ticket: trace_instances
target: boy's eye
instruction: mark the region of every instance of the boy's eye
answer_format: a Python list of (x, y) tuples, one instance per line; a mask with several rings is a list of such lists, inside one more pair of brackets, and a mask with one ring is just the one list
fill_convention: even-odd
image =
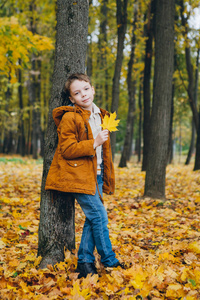
[(77, 92), (74, 94), (77, 95), (79, 93)]

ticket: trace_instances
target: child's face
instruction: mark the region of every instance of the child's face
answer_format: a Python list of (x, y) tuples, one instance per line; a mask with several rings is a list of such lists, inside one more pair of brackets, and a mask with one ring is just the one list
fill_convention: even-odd
[(72, 103), (75, 103), (80, 106), (84, 109), (91, 111), (92, 111), (92, 105), (94, 97), (95, 91), (94, 92), (94, 87), (91, 86), (89, 82), (77, 80), (75, 80), (71, 83), (70, 88), (70, 97), (69, 97)]

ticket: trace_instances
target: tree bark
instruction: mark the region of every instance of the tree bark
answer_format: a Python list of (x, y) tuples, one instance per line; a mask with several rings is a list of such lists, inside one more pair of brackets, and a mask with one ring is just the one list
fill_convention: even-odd
[(13, 147), (12, 143), (13, 139), (13, 133), (10, 129), (9, 132), (8, 130), (4, 138), (3, 151), (3, 153), (8, 154), (9, 154), (13, 153)]
[(96, 103), (101, 107), (108, 108), (108, 75), (107, 54), (107, 44), (108, 46), (107, 37), (107, 33), (108, 19), (107, 15), (108, 9), (108, 0), (102, 0), (100, 4), (100, 16), (99, 21), (100, 19), (99, 29), (98, 42), (97, 63), (98, 71), (96, 74), (96, 82), (98, 82), (98, 84), (96, 84)]
[[(199, 119), (199, 115), (195, 101), (194, 82), (193, 68), (191, 60), (190, 50), (190, 46), (186, 43), (185, 52), (186, 64), (188, 76), (188, 84), (187, 91), (189, 98), (189, 102), (193, 115), (193, 119), (197, 133), (196, 151), (195, 162), (194, 170), (197, 170), (198, 166), (200, 170), (200, 168), (199, 143), (200, 143), (199, 138), (200, 140), (200, 132)], [(186, 42), (187, 42), (188, 36), (188, 25), (186, 17), (184, 15), (184, 4), (183, 0), (180, 0), (181, 14), (182, 25), (183, 25), (185, 31), (184, 33)]]
[(138, 163), (141, 162), (141, 149), (142, 133), (142, 82), (140, 82), (139, 95), (138, 103), (139, 109), (139, 118), (138, 135), (138, 152), (137, 150), (138, 158)]
[[(90, 77), (92, 77), (93, 70), (92, 55), (92, 37), (90, 33), (88, 35), (87, 55), (87, 75)], [(92, 4), (93, 6), (93, 0), (89, 0), (89, 8)], [(90, 16), (88, 19), (88, 27), (90, 27)]]
[(198, 129), (198, 121), (199, 121), (198, 117), (198, 113), (196, 105), (194, 99), (194, 83), (193, 66), (191, 60), (191, 55), (190, 46), (188, 46), (188, 41), (187, 43), (188, 35), (188, 27), (187, 20), (184, 15), (184, 9), (185, 9), (183, 0), (180, 0), (181, 14), (182, 25), (184, 28), (184, 34), (186, 43), (185, 52), (186, 65), (188, 76), (188, 84), (187, 91), (189, 98), (189, 102), (193, 115), (194, 123), (197, 131)]
[(146, 42), (145, 57), (144, 77), (143, 84), (143, 101), (144, 105), (143, 116), (143, 154), (142, 167), (142, 171), (146, 171), (147, 159), (147, 154), (148, 154), (150, 134), (149, 133), (150, 127), (151, 105), (151, 88), (150, 84), (151, 76), (152, 52), (152, 48), (154, 32), (155, 4), (155, 0), (151, 0), (149, 4), (148, 12), (147, 14), (148, 22), (146, 26), (145, 27), (145, 34), (147, 38)]
[(173, 159), (173, 124), (174, 108), (174, 85), (173, 83), (172, 90), (172, 95), (171, 108), (170, 123), (169, 134), (168, 151), (168, 163), (172, 163)]
[(189, 98), (189, 104), (190, 104), (193, 115), (194, 123), (197, 130), (198, 128), (198, 113), (196, 105), (194, 99), (194, 86), (193, 71), (193, 67), (191, 61), (190, 52), (190, 48), (186, 46), (185, 51), (186, 63), (187, 67), (188, 77), (188, 88), (187, 90)]
[(199, 113), (199, 127), (197, 133), (196, 149), (195, 162), (194, 167), (194, 171), (199, 170), (200, 170), (200, 111)]
[[(200, 110), (199, 113), (199, 121), (198, 125), (199, 125), (197, 133), (196, 150), (195, 158), (194, 171), (196, 170), (200, 170)], [(199, 69), (199, 61), (200, 49), (199, 47), (198, 52), (196, 66), (196, 72), (195, 85), (195, 89), (194, 98), (197, 104), (198, 93), (198, 89)], [(194, 122), (193, 123), (194, 125)], [(194, 130), (195, 132), (195, 129)]]
[[(117, 51), (117, 55), (115, 64), (115, 68), (113, 80), (112, 91), (112, 99), (111, 112), (118, 112), (119, 100), (119, 93), (120, 77), (123, 59), (123, 53), (125, 36), (127, 25), (127, 6), (128, 0), (117, 0), (117, 32), (118, 38)], [(115, 150), (116, 138), (116, 132), (111, 133), (111, 143), (112, 155), (114, 159)]]
[(92, 36), (90, 35), (88, 35), (88, 39), (87, 54), (87, 74), (90, 78), (92, 75), (93, 71), (92, 56)]
[[(196, 130), (195, 126), (194, 119), (192, 119), (191, 141), (189, 150), (185, 164), (188, 165), (190, 163), (193, 152), (194, 154), (195, 146), (195, 140)], [(195, 79), (194, 99), (195, 105), (197, 105), (198, 90), (199, 74), (198, 76), (199, 70), (199, 63), (200, 49), (198, 49), (197, 54), (196, 62)]]
[[(175, 81), (173, 78), (172, 93), (171, 110), (170, 123), (169, 136), (168, 153), (168, 163), (171, 164), (173, 160), (174, 154), (174, 150), (173, 146), (174, 142), (173, 137), (173, 127), (174, 109), (174, 103), (175, 85)], [(174, 70), (178, 69), (177, 68), (177, 57), (175, 49), (174, 51)], [(177, 14), (175, 12), (175, 23), (177, 19)], [(176, 4), (176, 0), (175, 1), (175, 6)]]
[[(37, 59), (38, 61), (38, 55), (34, 54), (32, 54), (32, 60), (31, 58), (32, 65), (31, 70), (29, 74), (28, 89), (30, 105), (31, 105), (32, 117), (32, 126), (31, 147), (33, 159), (37, 159), (38, 157), (38, 143), (40, 132), (40, 119), (39, 106), (38, 89), (40, 89), (40, 83), (38, 79), (38, 72), (39, 74)], [(34, 34), (37, 32), (36, 27), (36, 21), (33, 15), (37, 8), (35, 0), (32, 0), (29, 6), (30, 12), (30, 19), (29, 30)]]
[(36, 95), (38, 103), (38, 141), (37, 150), (39, 155), (42, 155), (40, 154), (44, 153), (44, 149), (41, 148), (44, 147), (43, 133), (42, 130), (42, 124), (41, 103), (41, 81), (42, 63), (42, 58), (40, 55), (37, 60), (37, 65), (38, 73), (37, 84)]
[(127, 82), (129, 99), (129, 103), (127, 119), (126, 130), (124, 142), (123, 149), (119, 165), (119, 167), (124, 168), (122, 167), (127, 167), (127, 162), (130, 158), (130, 152), (131, 154), (133, 136), (134, 122), (135, 102), (135, 84), (136, 86), (135, 78), (133, 81), (132, 76), (132, 71), (134, 62), (135, 52), (135, 48), (136, 38), (135, 34), (137, 18), (137, 10), (135, 6), (134, 9), (134, 17), (132, 34), (131, 49), (130, 58), (128, 64)]
[[(7, 129), (3, 121), (3, 128), (2, 133), (1, 133), (3, 138), (2, 141), (2, 152), (7, 154), (11, 152), (12, 148), (12, 132), (9, 128)], [(6, 99), (5, 105), (5, 109), (4, 107), (5, 112), (8, 112), (8, 114), (7, 118), (10, 118), (9, 107), (9, 105), (11, 98), (12, 95), (10, 86), (8, 85), (7, 89), (5, 93), (5, 101)], [(10, 83), (10, 78), (9, 76), (8, 83)]]
[(101, 7), (101, 10), (102, 20), (100, 24), (100, 49), (101, 57), (100, 62), (101, 60), (100, 66), (100, 70), (104, 79), (104, 83), (102, 87), (102, 92), (103, 103), (104, 107), (108, 110), (108, 74), (107, 55), (107, 51), (106, 47), (107, 45), (107, 33), (108, 19), (107, 15), (108, 11), (108, 0), (103, 0)]
[[(21, 156), (25, 156), (25, 141), (24, 128), (23, 111), (23, 96), (22, 79), (22, 73), (21, 69), (19, 69), (18, 74), (18, 79), (19, 85), (18, 90), (19, 100), (20, 116), (18, 128), (19, 132), (18, 143), (18, 152), (19, 152)], [(19, 60), (19, 64), (21, 64), (21, 60)]]
[(196, 130), (195, 126), (194, 121), (192, 118), (191, 131), (191, 138), (189, 150), (187, 156), (185, 163), (185, 165), (189, 165), (193, 154), (195, 149), (195, 140)]
[(145, 182), (145, 191), (144, 195), (146, 196), (164, 199), (165, 197), (165, 183), (166, 169), (168, 154), (169, 129), (170, 123), (171, 104), (172, 94), (172, 81), (174, 65), (174, 18), (175, 4), (174, 0), (157, 0), (156, 3), (155, 38), (155, 59), (154, 82), (154, 87), (152, 111), (151, 119), (149, 151), (148, 151), (146, 175)]
[(67, 99), (63, 98), (62, 90), (65, 82), (70, 73), (79, 72), (85, 72), (85, 64), (87, 44), (88, 22), (88, 0), (81, 0), (74, 2), (67, 0), (57, 0), (57, 28), (56, 45), (54, 67), (52, 90), (49, 111), (49, 119), (45, 142), (44, 162), (41, 195), (41, 209), (39, 231), (39, 236), (38, 255), (43, 257), (39, 268), (44, 268), (48, 264), (54, 264), (64, 259), (64, 247), (70, 250), (75, 248), (74, 211), (74, 200), (70, 194), (64, 193), (45, 191), (45, 185), (47, 174), (53, 158), (57, 144), (57, 135), (56, 128), (52, 116), (52, 110), (56, 107), (66, 104)]
[(32, 151), (33, 160), (38, 158), (38, 153), (39, 147), (38, 143), (41, 133), (40, 134), (41, 129), (40, 122), (41, 124), (39, 105), (40, 107), (40, 82), (39, 78), (40, 74), (40, 70), (38, 68), (38, 61), (39, 57), (34, 54), (32, 56), (32, 67), (30, 77), (30, 79), (28, 83), (29, 99), (31, 107), (32, 117), (32, 135), (31, 139)]

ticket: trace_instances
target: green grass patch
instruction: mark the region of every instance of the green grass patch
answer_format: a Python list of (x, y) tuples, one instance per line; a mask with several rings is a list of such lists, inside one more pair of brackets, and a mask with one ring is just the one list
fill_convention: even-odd
[(25, 158), (24, 159), (19, 157), (8, 158), (4, 157), (0, 157), (0, 164), (1, 162), (6, 164), (7, 163), (11, 162), (13, 163), (28, 164), (32, 163), (35, 164), (41, 164), (43, 163), (43, 159), (41, 158), (35, 160), (33, 159), (27, 158), (29, 159)]

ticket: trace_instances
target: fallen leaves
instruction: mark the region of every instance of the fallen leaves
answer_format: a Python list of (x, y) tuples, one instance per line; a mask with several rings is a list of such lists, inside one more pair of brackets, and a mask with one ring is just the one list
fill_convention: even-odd
[[(108, 210), (110, 235), (112, 242), (113, 248), (120, 261), (126, 264), (126, 269), (113, 268), (104, 269), (96, 252), (97, 269), (101, 277), (97, 275), (78, 280), (75, 271), (77, 260), (77, 250), (72, 253), (65, 249), (65, 261), (57, 264), (53, 267), (49, 264), (46, 269), (37, 270), (41, 257), (37, 257), (37, 250), (39, 214), (40, 187), (42, 172), (42, 164), (38, 164), (34, 161), (24, 159), (24, 163), (2, 162), (0, 166), (1, 181), (0, 198), (1, 212), (0, 225), (0, 298), (4, 300), (17, 299), (37, 299), (41, 300), (54, 299), (68, 299), (77, 300), (86, 299), (159, 300), (163, 299), (170, 300), (195, 300), (200, 299), (200, 183), (199, 172), (193, 172), (191, 166), (169, 166), (167, 170), (166, 191), (166, 202), (158, 199), (142, 198), (144, 185), (144, 172), (140, 172), (140, 166), (129, 164), (129, 168), (121, 169), (116, 168), (116, 193), (112, 196), (104, 195), (104, 204)], [(80, 207), (76, 204), (76, 241), (77, 249), (80, 242), (84, 218)]]

